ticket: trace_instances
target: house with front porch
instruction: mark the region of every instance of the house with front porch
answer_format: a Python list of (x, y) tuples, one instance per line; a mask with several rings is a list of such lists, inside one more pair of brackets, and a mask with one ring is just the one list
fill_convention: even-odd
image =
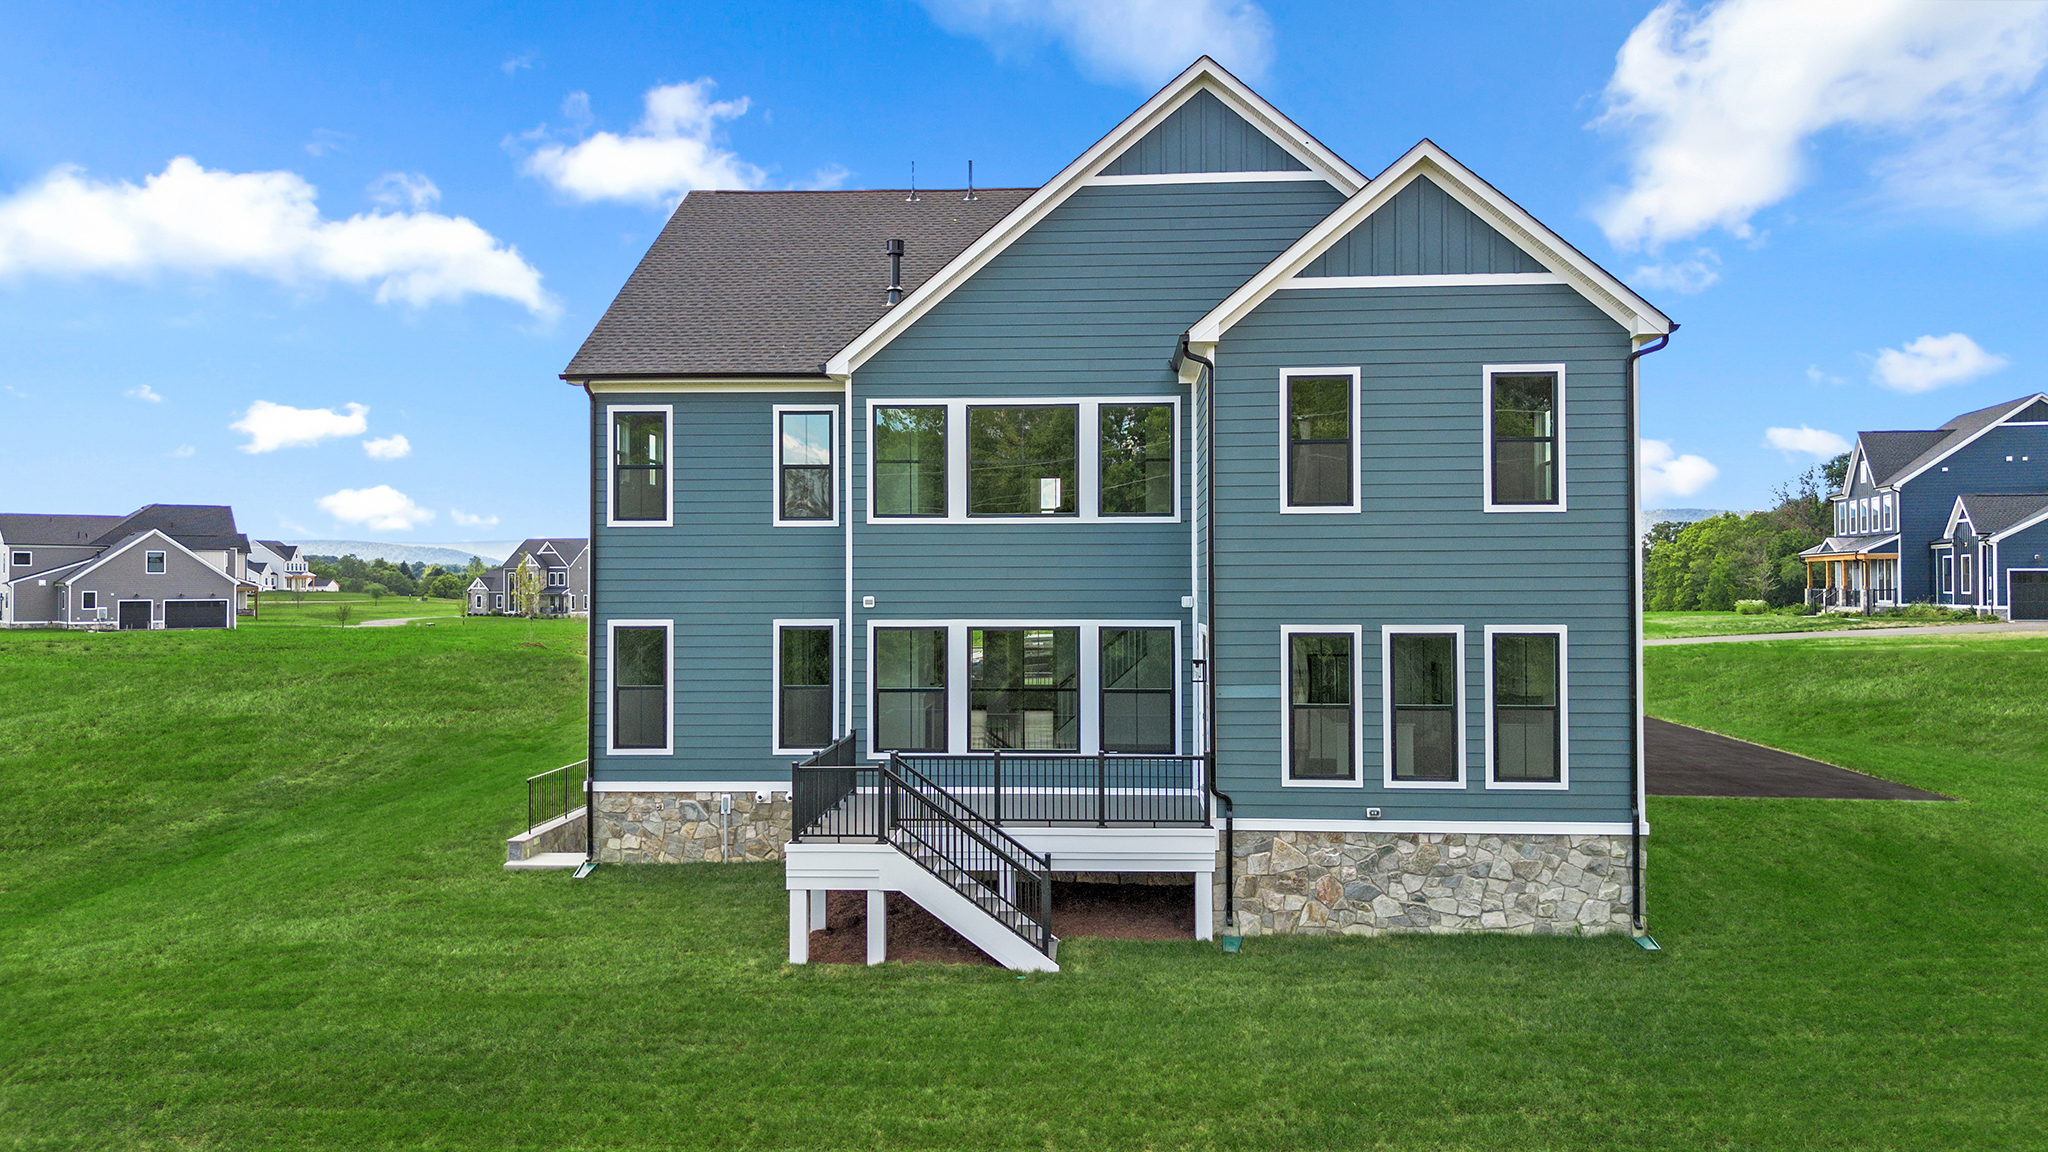
[(502, 563), (479, 574), (466, 589), (468, 615), (493, 615), (582, 616), (589, 611), (586, 552), (589, 542), (579, 538), (534, 538), (523, 541)]

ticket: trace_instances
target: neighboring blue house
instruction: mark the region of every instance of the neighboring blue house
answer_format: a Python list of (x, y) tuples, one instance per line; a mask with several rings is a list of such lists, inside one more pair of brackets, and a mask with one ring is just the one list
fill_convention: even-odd
[(1039, 189), (689, 194), (563, 376), (592, 401), (592, 852), (600, 860), (786, 859), (793, 959), (801, 960), (829, 889), (907, 892), (1007, 965), (1054, 967), (1047, 911), (1053, 873), (1171, 874), (1192, 882), (1199, 935), (1219, 910), (1239, 932), (1627, 931), (1636, 908), (1642, 787), (1635, 529), (1636, 357), (1661, 346), (1675, 324), (1428, 140), (1371, 181), (1205, 57)]
[(1849, 457), (1843, 489), (1831, 496), (1835, 535), (1801, 554), (1809, 567), (1808, 602), (1831, 611), (1867, 611), (1915, 602), (1974, 607), (1980, 612), (2011, 618), (2048, 618), (2048, 561), (2048, 532), (2040, 527), (2048, 495), (2048, 394), (2035, 393), (1955, 417), (1937, 430), (1862, 431)]

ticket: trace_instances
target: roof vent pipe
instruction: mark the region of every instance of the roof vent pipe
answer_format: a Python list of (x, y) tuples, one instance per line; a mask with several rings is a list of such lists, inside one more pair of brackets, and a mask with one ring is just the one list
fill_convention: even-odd
[(886, 241), (885, 251), (889, 258), (890, 269), (887, 293), (887, 303), (892, 306), (901, 302), (903, 295), (901, 283), (901, 273), (904, 244), (903, 239), (891, 239)]
[(966, 193), (963, 197), (963, 202), (973, 202), (979, 200), (974, 191), (973, 168), (973, 160), (968, 160), (967, 165), (967, 188)]

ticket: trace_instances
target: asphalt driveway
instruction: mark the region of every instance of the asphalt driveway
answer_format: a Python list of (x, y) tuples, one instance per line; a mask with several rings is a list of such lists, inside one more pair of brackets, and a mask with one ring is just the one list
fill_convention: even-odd
[(1650, 796), (1797, 798), (1945, 801), (1952, 799), (1792, 754), (1646, 716), (1644, 721), (1646, 788)]

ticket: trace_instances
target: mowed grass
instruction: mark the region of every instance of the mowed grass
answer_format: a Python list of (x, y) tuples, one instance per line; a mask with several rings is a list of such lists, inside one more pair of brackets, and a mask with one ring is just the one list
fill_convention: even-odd
[[(590, 878), (502, 872), (502, 838), (520, 827), (524, 775), (581, 756), (582, 625), (511, 621), (471, 621), (462, 627), (0, 636), (0, 1144), (24, 1148), (632, 1148), (2023, 1148), (2042, 1144), (2046, 1004), (2042, 1004), (2043, 639), (2021, 637), (1702, 646), (1649, 652), (1652, 710), (1964, 797), (1963, 804), (1652, 800), (1652, 954), (1618, 938), (1252, 939), (1238, 957), (1201, 945), (1068, 940), (1057, 976), (931, 965), (787, 967), (779, 866), (602, 867)], [(1932, 723), (1884, 719), (1902, 705)]]
[(1731, 612), (1685, 611), (1681, 612), (1644, 612), (1643, 617), (1643, 635), (1649, 639), (1748, 634), (1862, 630), (1986, 622), (1991, 619), (1955, 621), (1928, 619), (1871, 617), (1842, 613), (1811, 616), (1774, 615), (1742, 615)]
[(401, 618), (464, 619), (466, 601), (435, 598), (424, 599), (393, 596), (374, 598), (365, 594), (333, 593), (308, 593), (296, 599), (290, 592), (263, 593), (257, 618), (241, 617), (240, 627), (311, 626), (338, 626), (340, 605), (348, 605), (350, 627), (374, 620)]

